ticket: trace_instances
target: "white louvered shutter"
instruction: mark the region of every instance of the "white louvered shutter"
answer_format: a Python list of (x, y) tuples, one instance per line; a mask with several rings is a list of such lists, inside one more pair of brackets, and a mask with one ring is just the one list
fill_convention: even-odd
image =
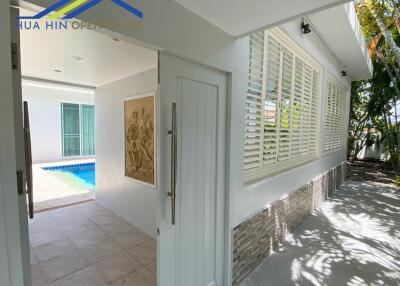
[(249, 72), (247, 93), (246, 96), (246, 118), (245, 141), (245, 151), (244, 166), (245, 170), (253, 169), (259, 167), (261, 160), (260, 155), (262, 152), (262, 144), (261, 135), (262, 121), (261, 114), (262, 116), (265, 88), (263, 83), (264, 81), (265, 70), (264, 55), (264, 32), (260, 32), (252, 35), (251, 34), (250, 41)]
[(298, 165), (316, 158), (317, 154), (317, 147), (320, 91), (320, 67), (310, 58), (282, 32), (277, 28), (272, 31), (266, 31), (254, 34), (250, 38), (249, 80), (246, 104), (245, 165), (245, 171), (246, 181), (252, 181)]
[(319, 80), (320, 76), (318, 71), (314, 70), (313, 71), (313, 77), (311, 106), (310, 129), (309, 154), (313, 154), (317, 152), (317, 146), (318, 148), (317, 140), (319, 124), (318, 125), (319, 120), (320, 96), (320, 91)]
[(345, 118), (346, 94), (342, 85), (335, 79), (331, 76), (329, 76), (328, 83), (328, 95), (326, 104), (325, 119), (325, 130), (324, 153), (343, 148), (345, 143), (344, 141), (345, 137)]
[(271, 37), (268, 37), (267, 69), (266, 86), (266, 95), (264, 101), (264, 122), (263, 161), (264, 165), (268, 165), (276, 163), (278, 159), (278, 140), (279, 136), (278, 131), (279, 123), (278, 114), (279, 110), (278, 102), (278, 98), (280, 86), (281, 68), (281, 45)]
[(279, 153), (278, 161), (281, 162), (290, 160), (291, 156), (290, 149), (291, 140), (292, 124), (292, 112), (293, 114), (292, 105), (293, 83), (293, 53), (288, 50), (284, 48), (282, 52), (282, 62), (281, 85), (280, 108), (279, 112), (280, 116), (279, 133), (279, 143), (278, 147)]
[(299, 158), (300, 156), (301, 137), (302, 105), (303, 83), (303, 74), (304, 64), (302, 60), (297, 57), (295, 59), (295, 71), (294, 86), (293, 109), (293, 120), (292, 143), (292, 148), (291, 155), (293, 159)]

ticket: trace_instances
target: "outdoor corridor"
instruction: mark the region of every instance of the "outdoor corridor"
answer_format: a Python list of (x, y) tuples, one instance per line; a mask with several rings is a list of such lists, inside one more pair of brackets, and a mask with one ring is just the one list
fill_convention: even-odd
[(268, 258), (246, 279), (240, 284), (241, 286), (270, 285), (277, 286), (290, 285), (353, 286), (386, 285), (400, 285), (400, 190), (391, 185), (371, 182), (365, 182), (347, 181), (341, 189), (335, 192), (329, 200), (324, 203), (320, 211), (309, 217), (296, 231), (290, 238), (285, 241), (278, 251)]

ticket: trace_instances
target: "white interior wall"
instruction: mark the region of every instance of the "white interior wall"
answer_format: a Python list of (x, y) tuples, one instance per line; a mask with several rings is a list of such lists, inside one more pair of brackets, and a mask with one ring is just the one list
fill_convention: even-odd
[(95, 101), (96, 109), (96, 200), (139, 228), (152, 237), (156, 237), (157, 217), (158, 204), (157, 203), (157, 189), (140, 183), (125, 176), (125, 151), (124, 112), (124, 99), (143, 94), (155, 93), (157, 88), (157, 69), (153, 69), (101, 86), (96, 89)]
[(72, 158), (63, 158), (62, 153), (61, 109), (61, 102), (69, 103), (86, 104), (94, 105), (94, 91), (90, 94), (87, 89), (73, 88), (60, 85), (34, 83), (23, 81), (22, 89), (23, 99), (28, 101), (29, 106), (32, 148), (32, 153), (33, 163), (41, 163), (54, 162), (71, 159)]

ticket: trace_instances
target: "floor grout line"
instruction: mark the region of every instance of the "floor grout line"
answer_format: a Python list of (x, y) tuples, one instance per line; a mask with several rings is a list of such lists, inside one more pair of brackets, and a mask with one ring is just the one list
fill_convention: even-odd
[[(97, 214), (90, 215), (86, 214), (91, 212), (96, 213), (97, 206), (93, 205), (94, 210), (90, 210), (92, 207), (77, 209), (77, 217), (81, 216), (91, 224), (93, 224), (93, 229), (83, 223), (84, 229), (81, 230), (75, 233), (73, 232), (69, 233), (62, 229), (66, 226), (60, 226), (57, 230), (62, 238), (51, 242), (36, 246), (35, 248), (46, 245), (50, 245), (58, 241), (67, 240), (75, 249), (65, 253), (40, 262), (31, 247), (32, 255), (36, 261), (36, 265), (31, 265), (31, 267), (38, 266), (39, 269), (43, 277), (49, 285), (83, 270), (92, 267), (97, 270), (97, 275), (107, 284), (96, 265), (117, 255), (126, 254), (138, 264), (138, 268), (131, 271), (115, 281), (113, 283), (141, 269), (144, 269), (155, 278), (157, 277), (149, 267), (152, 263), (157, 263), (157, 260), (153, 260), (148, 263), (144, 263), (130, 252), (131, 249), (142, 246), (147, 243), (153, 243), (155, 240), (122, 218), (106, 208), (102, 206), (97, 210), (101, 213), (104, 210), (112, 215), (114, 215), (124, 223), (127, 223), (129, 229), (124, 230), (120, 233), (113, 235), (106, 231), (104, 228), (119, 222), (111, 222), (106, 224), (98, 223), (93, 217)], [(105, 240), (93, 243), (93, 246), (106, 241), (110, 241), (122, 249), (93, 263), (89, 261), (83, 251), (84, 247), (79, 247), (72, 238), (73, 235), (78, 235), (88, 231), (93, 231), (96, 230), (100, 230), (105, 236)], [(46, 278), (48, 277), (42, 270), (43, 265), (73, 252), (78, 252), (85, 260), (85, 267), (77, 269), (54, 280)], [(147, 238), (130, 247), (125, 246), (116, 240), (117, 237), (128, 233), (133, 230), (138, 231), (140, 235), (143, 235)], [(53, 211), (58, 209), (48, 211), (48, 222), (50, 225), (54, 222), (57, 224), (58, 213), (55, 217)], [(46, 233), (47, 229), (44, 231), (39, 231), (36, 233)], [(73, 227), (74, 223), (66, 225)], [(77, 204), (65, 208), (77, 206)], [(65, 213), (68, 215), (69, 210)], [(79, 220), (76, 221), (79, 225)], [(43, 212), (41, 215), (44, 216)], [(132, 229), (129, 228), (130, 225)]]

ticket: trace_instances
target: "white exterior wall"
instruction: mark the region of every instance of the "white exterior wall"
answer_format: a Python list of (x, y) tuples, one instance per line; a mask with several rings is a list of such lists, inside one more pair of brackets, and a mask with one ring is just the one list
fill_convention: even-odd
[[(244, 187), (243, 168), (243, 158), (245, 111), (245, 97), (248, 65), (248, 38), (235, 39), (172, 1), (158, 0), (151, 1), (145, 0), (138, 0), (134, 3), (143, 11), (145, 16), (142, 29), (135, 29), (118, 23), (127, 23), (131, 18), (112, 7), (112, 3), (105, 2), (96, 8), (96, 13), (87, 13), (82, 15), (81, 19), (94, 23), (122, 34), (122, 39), (141, 42), (193, 61), (228, 72), (230, 77), (228, 125), (227, 164), (227, 187), (229, 203), (228, 217), (229, 221), (228, 227), (230, 231), (238, 223), (253, 213), (299, 187), (313, 178), (339, 164), (345, 160), (345, 150), (335, 152), (328, 156), (323, 156), (320, 152), (320, 159), (282, 174), (269, 178), (259, 183)], [(284, 26), (291, 36), (301, 44), (324, 68), (321, 110), (324, 111), (326, 92), (327, 71), (331, 73), (349, 87), (348, 79), (342, 79), (339, 73), (340, 69), (329, 54), (326, 49), (312, 33), (302, 38), (300, 32), (300, 24), (296, 22)], [(113, 179), (122, 174), (118, 156), (114, 158), (102, 150), (101, 145), (97, 148), (98, 160), (104, 156), (104, 162), (109, 164), (108, 172), (99, 170), (98, 176), (104, 176), (110, 188), (119, 189), (124, 193), (129, 186), (119, 178), (114, 185)], [(112, 117), (105, 127), (112, 122), (120, 124), (120, 129), (112, 132), (120, 137), (123, 124), (115, 103), (109, 101), (110, 105), (106, 107), (99, 105), (97, 112), (103, 112), (107, 117)], [(48, 6), (48, 0), (33, 0), (30, 2), (43, 6)], [(135, 216), (134, 208), (130, 206), (130, 210), (122, 216)], [(231, 269), (231, 258), (228, 253), (227, 263), (228, 273)], [(323, 124), (320, 126), (320, 143), (323, 144)], [(159, 186), (159, 191), (167, 192), (168, 186)], [(116, 139), (108, 137), (102, 139), (111, 141)], [(121, 211), (116, 213), (121, 214), (126, 207), (120, 207)], [(229, 272), (227, 278), (230, 286), (230, 277)], [(102, 181), (98, 181), (98, 185), (102, 185)], [(115, 200), (114, 207), (119, 203)], [(323, 113), (321, 113), (321, 123), (323, 118)], [(152, 205), (144, 207), (151, 209)], [(98, 145), (101, 139), (97, 138)], [(101, 202), (101, 193), (98, 198)]]
[(157, 70), (153, 69), (98, 87), (96, 91), (95, 101), (96, 105), (96, 114), (95, 118), (96, 126), (96, 200), (139, 228), (152, 237), (156, 237), (157, 217), (158, 204), (157, 201), (157, 189), (137, 182), (125, 176), (125, 151), (124, 110), (124, 99), (137, 95), (155, 93), (157, 88)]
[[(335, 167), (346, 160), (346, 150), (347, 144), (344, 144), (344, 148), (328, 154), (323, 154), (324, 134), (324, 117), (327, 94), (327, 86), (328, 72), (342, 83), (346, 90), (350, 91), (350, 79), (347, 77), (342, 77), (340, 67), (328, 50), (316, 36), (312, 33), (305, 35), (301, 34), (300, 29), (301, 21), (299, 20), (281, 26), (282, 29), (304, 49), (311, 56), (322, 66), (322, 84), (320, 108), (319, 149), (318, 159), (301, 166), (273, 176), (268, 177), (256, 183), (252, 183), (240, 188), (235, 188), (232, 194), (234, 201), (234, 211), (232, 219), (234, 226), (245, 220), (246, 218), (263, 209), (267, 206), (299, 188), (313, 179)], [(234, 161), (242, 160), (243, 153), (242, 148), (235, 153)], [(342, 115), (348, 117), (349, 101), (350, 97), (348, 92), (347, 114)], [(239, 117), (244, 119), (244, 114), (240, 114)], [(240, 184), (243, 185), (243, 175)], [(346, 127), (349, 121), (346, 120)], [(244, 134), (239, 137), (244, 137)]]
[(77, 88), (73, 89), (55, 85), (32, 85), (23, 81), (22, 90), (23, 100), (28, 101), (29, 105), (33, 163), (41, 163), (54, 162), (71, 159), (71, 157), (62, 158), (62, 140), (61, 117), (61, 102), (94, 105), (94, 94), (88, 94), (87, 90), (82, 91)]

